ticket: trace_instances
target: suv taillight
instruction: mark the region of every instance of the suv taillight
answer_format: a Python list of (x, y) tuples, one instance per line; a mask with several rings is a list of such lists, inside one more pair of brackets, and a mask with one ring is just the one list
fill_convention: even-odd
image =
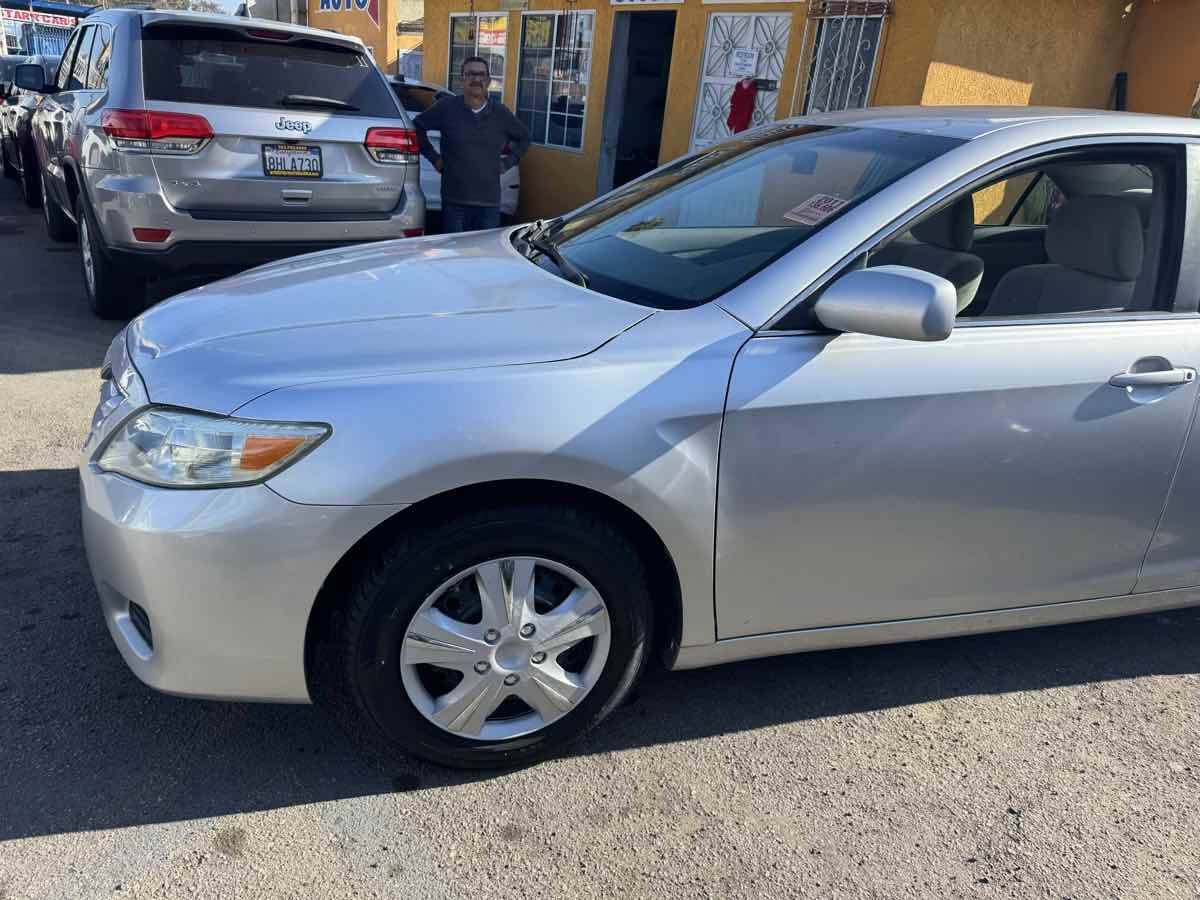
[(413, 162), (419, 152), (419, 147), (416, 132), (410, 129), (386, 128), (376, 128), (368, 129), (364, 144), (368, 152), (376, 162), (387, 164), (405, 164)]
[(124, 150), (138, 150), (159, 153), (186, 154), (197, 152), (214, 134), (208, 121), (199, 115), (148, 110), (128, 110), (114, 109), (104, 111), (101, 120), (102, 129), (108, 134), (117, 148)]

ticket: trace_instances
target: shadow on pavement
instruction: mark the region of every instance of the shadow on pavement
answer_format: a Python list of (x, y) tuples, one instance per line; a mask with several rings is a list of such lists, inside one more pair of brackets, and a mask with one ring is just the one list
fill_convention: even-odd
[[(0, 178), (0, 289), (4, 315), (0, 320), (0, 375), (99, 369), (112, 336), (126, 323), (120, 321), (102, 322), (92, 314), (86, 298), (78, 246), (75, 242), (56, 243), (47, 237), (40, 212), (25, 207), (13, 182)], [(147, 290), (147, 306), (215, 279), (182, 277), (152, 282)]]
[[(313, 708), (195, 701), (161, 695), (144, 686), (125, 668), (101, 620), (81, 544), (74, 470), (0, 472), (0, 629), (0, 719), (5, 725), (0, 751), (0, 796), (4, 796), (0, 840), (221, 815), (403, 790), (418, 790), (504, 775), (449, 772), (405, 760), (383, 761), (366, 758)], [(1185, 611), (1022, 632), (793, 656), (679, 673), (651, 673), (634, 698), (571, 753), (585, 756), (966, 695), (1003, 693), (1153, 675), (1200, 672), (1200, 610)]]

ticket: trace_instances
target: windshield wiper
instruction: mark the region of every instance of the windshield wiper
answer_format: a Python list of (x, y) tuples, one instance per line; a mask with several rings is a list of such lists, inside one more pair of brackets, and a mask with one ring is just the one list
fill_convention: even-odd
[(523, 241), (528, 244), (535, 240), (549, 240), (560, 230), (565, 223), (565, 219), (562, 215), (551, 219), (540, 219), (531, 224), (520, 236)]
[(293, 106), (324, 107), (347, 111), (359, 111), (359, 107), (338, 99), (318, 96), (297, 94), (290, 94), (285, 96), (279, 101), (282, 105)]
[(539, 231), (535, 231), (523, 238), (526, 244), (547, 257), (569, 278), (584, 288), (588, 288), (588, 280), (585, 274), (581, 271), (563, 255), (553, 241)]

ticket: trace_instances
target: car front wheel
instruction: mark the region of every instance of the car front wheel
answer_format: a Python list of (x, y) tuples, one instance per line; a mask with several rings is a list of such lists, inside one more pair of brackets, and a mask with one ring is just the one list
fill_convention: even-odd
[(651, 604), (643, 563), (625, 536), (589, 512), (550, 506), (484, 509), (401, 537), (379, 553), (351, 590), (330, 646), (326, 671), (313, 693), (352, 732), (378, 744), (443, 765), (468, 769), (522, 765), (551, 754), (601, 722), (625, 697), (644, 667), (651, 628)]
[(78, 224), (79, 242), (84, 283), (90, 306), (98, 317), (108, 319), (131, 318), (144, 308), (146, 287), (145, 281), (123, 270), (109, 257), (95, 219), (82, 193), (76, 201), (76, 220)]

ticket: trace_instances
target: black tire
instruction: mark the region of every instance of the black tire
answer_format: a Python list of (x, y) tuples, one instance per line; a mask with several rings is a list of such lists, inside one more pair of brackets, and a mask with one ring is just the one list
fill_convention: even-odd
[[(403, 533), (378, 550), (350, 586), (341, 609), (334, 616), (329, 642), (318, 650), (312, 687), (315, 702), (332, 714), (342, 727), (369, 749), (387, 755), (396, 751), (454, 768), (504, 768), (527, 764), (551, 755), (592, 729), (623, 701), (641, 673), (647, 657), (653, 610), (644, 564), (626, 536), (593, 514), (562, 507), (531, 505), (482, 509), (440, 524)], [(430, 722), (415, 706), (401, 683), (399, 657), (405, 631), (427, 597), (453, 576), (483, 562), (507, 556), (537, 556), (569, 566), (590, 581), (609, 608), (610, 642), (607, 659), (592, 688), (569, 713), (534, 732), (507, 740), (483, 741), (453, 734)]]
[[(81, 193), (76, 202), (76, 220), (79, 224), (81, 267), (85, 289), (91, 309), (99, 317), (105, 319), (130, 319), (145, 308), (146, 284), (144, 279), (122, 269), (112, 260), (86, 198)], [(92, 277), (88, 278), (89, 255), (92, 268)]]
[(39, 171), (36, 164), (36, 159), (33, 153), (22, 151), (22, 171), (20, 177), (23, 199), (28, 208), (37, 209), (41, 207), (42, 199), (41, 185)]
[(51, 240), (58, 242), (72, 242), (76, 237), (76, 230), (74, 225), (62, 210), (48, 189), (45, 178), (44, 173), (39, 174), (43, 204), (43, 211), (47, 234)]
[(2, 167), (4, 177), (14, 179), (18, 178), (18, 174), (15, 168), (10, 162), (6, 146), (2, 140), (0, 140), (0, 167)]

